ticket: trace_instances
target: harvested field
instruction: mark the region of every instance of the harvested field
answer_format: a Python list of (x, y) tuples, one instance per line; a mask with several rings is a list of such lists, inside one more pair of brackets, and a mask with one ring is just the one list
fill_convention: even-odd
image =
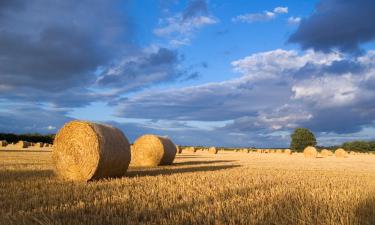
[(375, 224), (375, 155), (355, 155), (339, 159), (335, 157), (319, 158), (306, 158), (300, 153), (291, 155), (281, 154), (272, 154), (221, 152), (215, 155), (204, 152), (191, 153), (187, 152), (177, 155), (173, 165), (142, 169), (130, 167), (125, 177), (91, 182), (69, 182), (56, 179), (52, 171), (52, 152), (0, 151), (0, 224), (125, 224), (223, 224), (369, 224)]

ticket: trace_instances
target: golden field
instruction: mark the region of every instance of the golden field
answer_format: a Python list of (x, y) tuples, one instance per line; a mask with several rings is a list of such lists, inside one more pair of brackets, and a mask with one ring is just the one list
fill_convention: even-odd
[(304, 158), (302, 154), (289, 155), (233, 152), (220, 152), (216, 155), (203, 152), (178, 154), (173, 165), (153, 168), (130, 168), (126, 177), (85, 183), (68, 182), (57, 179), (52, 172), (51, 151), (43, 151), (0, 151), (0, 224), (258, 224), (364, 224), (375, 224), (375, 155), (351, 155), (347, 158), (326, 157), (322, 158)]

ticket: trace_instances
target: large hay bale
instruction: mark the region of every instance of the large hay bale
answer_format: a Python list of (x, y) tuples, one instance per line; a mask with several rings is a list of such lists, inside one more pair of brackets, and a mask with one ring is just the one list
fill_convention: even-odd
[(186, 149), (185, 147), (183, 151), (190, 152), (190, 153), (194, 153), (198, 150), (194, 147), (186, 147)]
[(209, 153), (212, 154), (217, 154), (218, 153), (218, 149), (215, 147), (210, 147), (208, 150)]
[(53, 159), (55, 167), (55, 173), (62, 178), (70, 180), (83, 181), (97, 180), (101, 178), (118, 177), (123, 176), (127, 171), (131, 158), (129, 142), (123, 133), (118, 129), (107, 125), (94, 123), (85, 121), (71, 121), (63, 126), (58, 132), (54, 141)]
[(303, 152), (304, 156), (308, 158), (316, 158), (318, 156), (318, 152), (316, 148), (312, 146), (309, 146), (305, 148)]
[(0, 147), (6, 147), (8, 144), (8, 142), (4, 140), (1, 140), (0, 143)]
[(342, 148), (338, 148), (337, 150), (336, 148), (335, 155), (336, 157), (340, 158), (344, 158), (348, 157), (348, 156), (347, 152), (343, 149)]
[(168, 165), (172, 164), (174, 159), (177, 152), (176, 146), (171, 140), (167, 138), (154, 135), (143, 135), (137, 139), (134, 143), (134, 148), (131, 163), (132, 165), (137, 166), (147, 167), (149, 166)]
[(326, 149), (322, 149), (324, 150), (321, 150), (320, 154), (325, 157), (330, 156), (334, 155), (333, 154), (332, 151)]

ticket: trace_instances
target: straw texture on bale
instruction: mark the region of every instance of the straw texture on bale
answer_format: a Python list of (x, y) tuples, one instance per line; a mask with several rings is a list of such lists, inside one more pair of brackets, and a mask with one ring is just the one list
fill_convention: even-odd
[(168, 165), (172, 164), (177, 152), (176, 146), (171, 140), (167, 138), (154, 135), (143, 135), (137, 139), (134, 143), (133, 155), (132, 156), (131, 164), (135, 166), (140, 166), (144, 167), (153, 166), (164, 165)]
[(3, 140), (1, 140), (0, 143), (0, 147), (6, 147), (8, 145), (7, 141)]
[(107, 125), (94, 123), (86, 121), (73, 121), (64, 125), (58, 132), (54, 141), (53, 159), (55, 167), (55, 173), (59, 176), (67, 180), (84, 181), (96, 180), (101, 178), (118, 177), (123, 176), (127, 171), (130, 161), (130, 146), (128, 141), (124, 134), (118, 129)]
[(339, 158), (344, 158), (348, 157), (348, 153), (343, 149), (342, 148), (338, 148), (335, 152), (335, 156)]
[(215, 147), (210, 147), (208, 150), (209, 153), (212, 154), (217, 154), (218, 153), (218, 149)]
[(323, 156), (332, 156), (333, 155), (332, 151), (326, 149), (322, 149), (324, 150), (321, 150), (320, 154)]
[(311, 146), (309, 146), (305, 148), (303, 152), (304, 156), (308, 158), (316, 158), (318, 156), (318, 152), (316, 148)]

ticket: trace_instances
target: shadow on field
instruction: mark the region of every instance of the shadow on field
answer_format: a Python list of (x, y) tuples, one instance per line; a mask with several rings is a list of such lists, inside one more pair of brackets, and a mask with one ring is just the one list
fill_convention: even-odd
[(363, 225), (374, 225), (375, 223), (375, 195), (371, 198), (367, 199), (359, 204), (355, 212), (358, 219), (358, 224)]
[(233, 160), (204, 160), (200, 161), (191, 161), (175, 163), (173, 165), (177, 166), (188, 165), (193, 165), (210, 164), (219, 163), (223, 163), (236, 162)]
[(25, 180), (39, 178), (46, 178), (53, 177), (54, 174), (52, 170), (0, 170), (0, 183), (3, 182), (7, 182), (15, 180)]
[(128, 177), (152, 176), (164, 175), (168, 175), (182, 173), (196, 172), (215, 171), (234, 168), (240, 167), (240, 165), (224, 165), (220, 166), (203, 166), (195, 167), (181, 168), (165, 167), (154, 169), (138, 168), (134, 167), (129, 169), (125, 176)]
[(211, 158), (213, 157), (198, 155), (176, 155), (176, 158), (185, 158), (183, 159), (190, 158)]

